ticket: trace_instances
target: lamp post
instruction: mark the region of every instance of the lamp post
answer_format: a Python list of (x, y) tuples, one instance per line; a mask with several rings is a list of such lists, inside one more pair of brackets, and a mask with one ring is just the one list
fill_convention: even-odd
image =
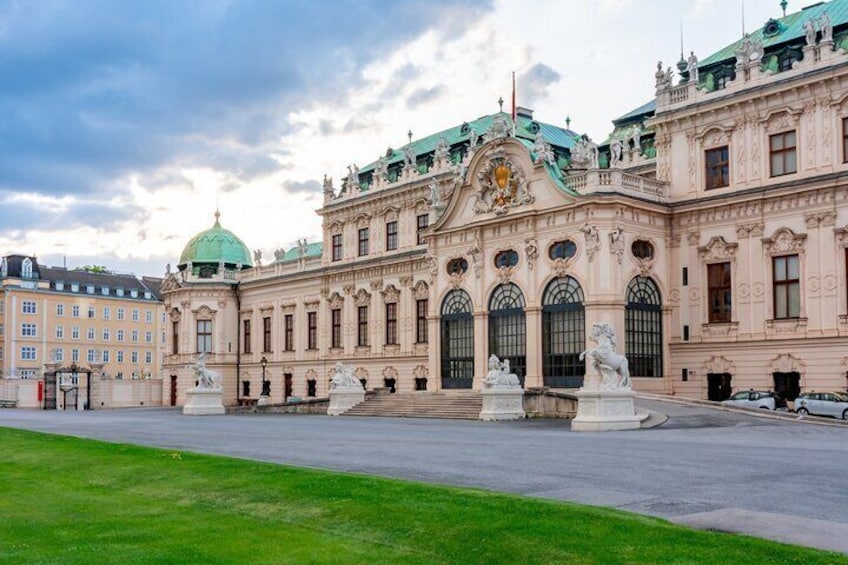
[(269, 403), (270, 391), (270, 381), (266, 380), (266, 375), (267, 359), (264, 355), (260, 360), (260, 364), (262, 369), (262, 390), (258, 404), (265, 405)]

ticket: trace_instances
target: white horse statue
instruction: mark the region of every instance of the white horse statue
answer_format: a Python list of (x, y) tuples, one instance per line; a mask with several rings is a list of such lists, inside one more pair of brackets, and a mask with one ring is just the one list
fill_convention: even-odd
[(627, 358), (616, 352), (615, 332), (609, 323), (594, 324), (589, 339), (599, 345), (595, 348), (580, 353), (580, 360), (587, 358), (601, 377), (600, 388), (607, 390), (630, 389), (631, 385)]
[(207, 352), (202, 352), (194, 363), (190, 366), (194, 369), (198, 384), (197, 383), (197, 388), (202, 389), (220, 389), (222, 380), (220, 373), (206, 368), (206, 358)]

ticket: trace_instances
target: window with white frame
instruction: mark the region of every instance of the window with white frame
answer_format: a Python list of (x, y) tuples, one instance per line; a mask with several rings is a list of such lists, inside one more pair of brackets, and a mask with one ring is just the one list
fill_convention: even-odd
[(110, 333), (110, 329), (105, 327), (102, 331), (102, 340), (105, 341), (110, 341), (111, 336)]
[(108, 349), (103, 349), (101, 353), (101, 359), (104, 364), (109, 363), (110, 361), (110, 353)]
[(87, 339), (90, 340), (94, 340), (95, 338), (96, 332), (95, 328), (91, 327), (87, 329)]
[(77, 341), (80, 337), (80, 330), (79, 326), (73, 326), (72, 329), (71, 338)]
[(36, 301), (28, 301), (24, 300), (26, 301), (22, 301), (22, 310), (21, 310), (23, 314), (36, 314), (37, 312)]
[(110, 320), (110, 307), (106, 306), (107, 307), (103, 307), (103, 319), (106, 320)]
[(137, 322), (139, 321), (139, 310), (137, 309), (133, 309), (131, 314), (132, 316), (132, 321)]
[(145, 363), (152, 363), (152, 352), (150, 351), (146, 351), (145, 354)]
[(139, 334), (138, 330), (132, 330), (131, 333), (131, 340), (133, 343), (137, 343), (139, 339)]
[(55, 329), (55, 335), (56, 339), (64, 339), (64, 328), (62, 325), (58, 325)]
[(23, 346), (21, 349), (21, 360), (26, 361), (32, 361), (36, 360), (36, 347), (32, 346)]
[(118, 308), (117, 311), (117, 320), (121, 321), (125, 319), (125, 309), (123, 308)]
[(145, 310), (145, 322), (148, 323), (152, 323), (153, 319), (153, 313), (151, 310), (147, 310), (146, 312)]
[(59, 317), (64, 317), (64, 304), (61, 304), (61, 303), (56, 305), (56, 315)]
[(79, 349), (73, 348), (71, 351), (71, 361), (77, 363), (75, 362), (79, 362), (80, 358), (79, 353)]
[(122, 350), (118, 350), (116, 356), (117, 363), (123, 363), (124, 361), (124, 351)]
[(37, 329), (36, 324), (24, 323), (21, 328), (21, 337), (37, 337)]
[(124, 341), (124, 329), (120, 329), (116, 331), (116, 339), (119, 343)]
[(60, 362), (60, 363), (64, 361), (64, 349), (62, 348), (57, 348), (55, 349), (54, 350), (54, 358), (55, 362)]
[(29, 258), (25, 258), (22, 263), (22, 278), (33, 278), (33, 266), (32, 262)]
[(37, 369), (20, 369), (20, 379), (35, 379), (37, 376)]
[(79, 305), (72, 305), (72, 317), (77, 318), (81, 317), (80, 316), (80, 309)]
[(145, 342), (148, 343), (152, 343), (153, 341), (153, 332), (151, 331), (146, 331), (145, 334)]
[(96, 311), (95, 306), (89, 306), (88, 309), (88, 318), (90, 319), (94, 319), (96, 315)]
[(92, 363), (96, 362), (96, 350), (92, 349), (88, 349), (87, 352), (87, 361), (88, 363)]
[(138, 363), (138, 351), (132, 351), (131, 354), (131, 363), (136, 364)]

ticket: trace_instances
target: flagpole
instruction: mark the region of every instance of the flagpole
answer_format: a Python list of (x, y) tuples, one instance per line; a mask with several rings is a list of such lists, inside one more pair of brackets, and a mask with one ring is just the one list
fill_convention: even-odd
[(516, 88), (515, 77), (515, 73), (513, 70), (512, 75), (512, 119), (514, 123), (516, 119)]

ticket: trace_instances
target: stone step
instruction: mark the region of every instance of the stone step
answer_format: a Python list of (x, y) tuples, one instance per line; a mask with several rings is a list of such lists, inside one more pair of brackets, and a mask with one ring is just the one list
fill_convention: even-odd
[(378, 395), (369, 398), (364, 402), (347, 411), (343, 415), (356, 416), (399, 417), (417, 418), (478, 419), (482, 406), (482, 396), (475, 392), (446, 393), (440, 392), (433, 393), (405, 393)]

